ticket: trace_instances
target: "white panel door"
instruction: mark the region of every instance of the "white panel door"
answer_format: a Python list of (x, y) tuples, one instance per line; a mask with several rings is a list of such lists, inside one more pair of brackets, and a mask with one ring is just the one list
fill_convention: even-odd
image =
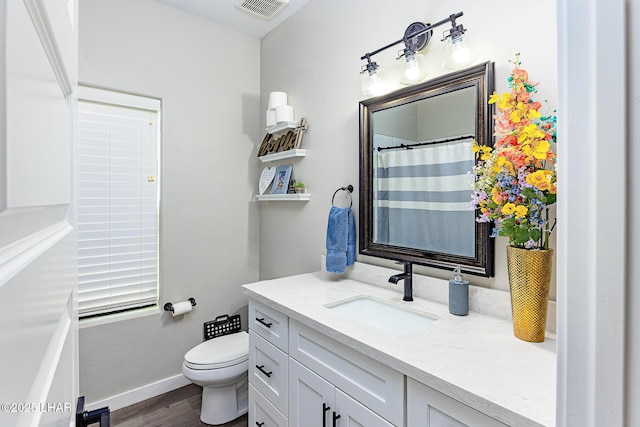
[(289, 427), (327, 427), (332, 425), (332, 414), (335, 409), (335, 387), (331, 384), (290, 357), (289, 364)]
[(394, 427), (394, 425), (384, 419), (357, 401), (340, 390), (336, 388), (336, 415), (332, 414), (332, 418), (337, 417), (336, 427)]
[(3, 347), (0, 368), (0, 426), (72, 426), (78, 392), (76, 247), (71, 208), (72, 193), (72, 157), (77, 79), (77, 0), (5, 0), (0, 5), (0, 154), (0, 300), (4, 306), (0, 314), (0, 337)]

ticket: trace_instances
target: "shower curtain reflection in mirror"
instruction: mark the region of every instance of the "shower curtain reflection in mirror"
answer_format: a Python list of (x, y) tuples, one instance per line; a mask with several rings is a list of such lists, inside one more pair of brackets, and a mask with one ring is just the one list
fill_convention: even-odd
[(428, 251), (473, 257), (475, 253), (475, 212), (467, 208), (471, 193), (468, 173), (473, 167), (472, 137), (464, 137), (456, 141), (437, 143), (406, 141), (396, 137), (375, 134), (374, 147), (397, 147), (403, 144), (414, 147), (404, 148), (383, 148), (374, 154), (373, 205), (373, 241), (382, 244), (414, 248)]

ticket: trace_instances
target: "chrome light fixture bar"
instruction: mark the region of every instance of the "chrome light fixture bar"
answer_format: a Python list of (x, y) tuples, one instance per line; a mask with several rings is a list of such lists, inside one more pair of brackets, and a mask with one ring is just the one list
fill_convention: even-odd
[(373, 56), (402, 42), (406, 46), (399, 53), (397, 59), (405, 59), (399, 77), (400, 84), (413, 84), (423, 80), (427, 72), (425, 57), (419, 51), (424, 48), (430, 39), (434, 28), (450, 23), (452, 28), (444, 32), (441, 41), (445, 42), (444, 49), (444, 66), (450, 69), (458, 69), (463, 68), (472, 63), (476, 58), (477, 54), (470, 45), (468, 39), (465, 35), (466, 29), (460, 24), (456, 24), (456, 19), (463, 16), (463, 12), (458, 12), (433, 24), (417, 22), (410, 25), (405, 32), (403, 38), (388, 44), (371, 52), (364, 54), (360, 59), (368, 62), (361, 67), (362, 83), (362, 91), (365, 96), (377, 96), (386, 93), (390, 85), (389, 79), (379, 65), (372, 60)]

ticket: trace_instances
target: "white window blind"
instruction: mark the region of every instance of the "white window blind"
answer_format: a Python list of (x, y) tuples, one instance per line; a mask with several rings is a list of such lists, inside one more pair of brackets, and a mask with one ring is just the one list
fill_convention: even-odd
[(76, 169), (76, 190), (79, 288), (78, 293), (80, 318), (89, 316), (156, 304), (158, 296), (158, 171), (160, 101), (142, 97), (91, 88), (81, 87), (78, 98)]

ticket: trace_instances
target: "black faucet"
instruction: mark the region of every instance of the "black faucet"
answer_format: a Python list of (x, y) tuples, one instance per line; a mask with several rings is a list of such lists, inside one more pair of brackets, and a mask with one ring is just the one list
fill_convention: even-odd
[(400, 280), (404, 280), (404, 292), (403, 301), (413, 301), (412, 292), (412, 263), (408, 261), (403, 262), (404, 266), (404, 273), (395, 275), (389, 278), (389, 282), (392, 283), (397, 284)]

